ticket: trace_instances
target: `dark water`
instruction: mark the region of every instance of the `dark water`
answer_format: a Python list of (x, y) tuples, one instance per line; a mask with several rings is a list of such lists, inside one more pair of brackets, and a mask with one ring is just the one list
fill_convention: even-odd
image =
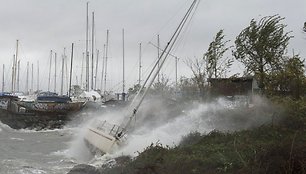
[(65, 152), (66, 152), (70, 145), (69, 143), (73, 136), (73, 129), (68, 129), (44, 131), (16, 130), (15, 130), (0, 122), (0, 174), (60, 174), (67, 173), (73, 166), (77, 164), (77, 161), (72, 158), (68, 157)]

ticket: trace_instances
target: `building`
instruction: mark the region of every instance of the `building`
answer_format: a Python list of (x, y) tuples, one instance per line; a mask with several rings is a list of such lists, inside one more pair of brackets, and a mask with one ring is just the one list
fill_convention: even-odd
[(212, 78), (208, 79), (211, 95), (216, 96), (228, 96), (247, 95), (251, 95), (259, 91), (258, 87), (257, 82), (254, 77), (233, 77), (229, 78)]

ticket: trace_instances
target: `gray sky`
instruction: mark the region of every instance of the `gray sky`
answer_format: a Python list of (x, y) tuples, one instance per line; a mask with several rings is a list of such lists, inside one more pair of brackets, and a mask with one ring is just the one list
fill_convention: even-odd
[[(71, 42), (75, 43), (75, 57), (73, 83), (76, 83), (76, 76), (80, 84), (82, 54), (85, 50), (86, 10), (86, 0), (0, 0), (1, 4), (0, 9), (0, 60), (6, 67), (5, 75), (6, 89), (10, 89), (10, 83), (12, 60), (16, 47), (16, 40), (20, 40), (19, 58), (21, 62), (21, 89), (25, 87), (26, 71), (26, 61), (34, 62), (34, 89), (36, 89), (37, 61), (40, 61), (40, 86), (45, 90), (47, 89), (49, 57), (51, 49), (57, 52), (58, 72), (60, 74), (60, 59), (65, 46), (70, 58)], [(161, 46), (163, 48), (189, 6), (193, 0), (91, 0), (89, 4), (90, 22), (92, 10), (95, 12), (95, 21), (96, 45), (102, 56), (103, 45), (106, 41), (106, 29), (110, 30), (109, 46), (108, 79), (107, 88), (114, 91), (121, 91), (122, 69), (122, 29), (125, 28), (125, 48), (127, 88), (136, 83), (138, 78), (139, 43), (142, 43), (143, 73), (144, 77), (157, 57), (157, 49), (148, 42), (157, 43), (157, 33), (160, 37)], [(179, 76), (191, 77), (190, 69), (183, 63), (186, 58), (201, 57), (217, 32), (223, 28), (227, 40), (231, 40), (229, 45), (233, 45), (233, 41), (240, 31), (249, 25), (252, 18), (259, 19), (264, 16), (278, 14), (286, 19), (282, 22), (287, 24), (287, 31), (291, 31), (294, 38), (290, 41), (289, 54), (292, 54), (292, 50), (305, 58), (306, 35), (302, 33), (302, 28), (306, 18), (306, 0), (226, 0), (202, 0), (193, 19), (172, 53), (180, 58), (179, 67)], [(174, 59), (170, 57), (165, 65), (163, 72), (174, 81)], [(236, 64), (233, 68), (232, 73), (243, 72), (243, 66)], [(98, 81), (101, 75), (101, 63), (98, 75)], [(60, 79), (57, 79), (57, 84), (60, 85)], [(100, 81), (96, 86), (100, 87)], [(2, 74), (2, 64), (0, 68)]]

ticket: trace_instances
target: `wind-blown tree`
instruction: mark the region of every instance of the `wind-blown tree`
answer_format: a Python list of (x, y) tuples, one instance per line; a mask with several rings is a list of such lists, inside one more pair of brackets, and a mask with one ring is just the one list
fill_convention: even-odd
[(304, 93), (306, 88), (305, 85), (305, 78), (304, 74), (305, 70), (304, 61), (303, 59), (302, 61), (299, 55), (295, 55), (292, 57), (285, 56), (284, 59), (284, 63), (282, 67), (277, 71), (269, 76), (270, 82), (268, 86), (269, 92), (274, 93), (278, 93), (280, 92), (284, 94), (289, 94), (295, 98), (295, 99), (299, 99), (302, 93)]
[(255, 75), (255, 77), (258, 81), (259, 88), (264, 92), (267, 75), (268, 74), (280, 68), (280, 64), (285, 53), (286, 53), (286, 49), (292, 36), (288, 36), (290, 32), (284, 32), (286, 26), (280, 22), (284, 19), (278, 15), (273, 16), (268, 16), (264, 17), (258, 22), (252, 19), (249, 26), (243, 30), (236, 38), (235, 43), (235, 48), (233, 52), (234, 57), (245, 65), (248, 71)]
[(304, 87), (305, 80), (304, 71), (305, 73), (304, 66), (304, 60), (300, 60), (302, 59), (297, 55), (295, 55), (295, 56), (286, 61), (284, 69), (285, 69), (286, 80), (289, 90), (294, 98), (299, 99), (302, 93), (305, 92), (305, 85)]
[(204, 55), (204, 60), (206, 60), (206, 69), (207, 77), (210, 78), (214, 77), (215, 78), (224, 77), (226, 76), (226, 72), (230, 67), (232, 65), (233, 59), (229, 58), (223, 58), (224, 53), (229, 50), (230, 47), (226, 47), (226, 44), (231, 40), (228, 40), (224, 41), (224, 36), (222, 28), (216, 35), (213, 41), (211, 42), (207, 51)]

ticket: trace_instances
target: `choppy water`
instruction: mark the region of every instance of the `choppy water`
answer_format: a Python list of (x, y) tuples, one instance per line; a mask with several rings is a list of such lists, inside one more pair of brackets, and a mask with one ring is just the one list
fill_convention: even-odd
[(0, 173), (3, 174), (60, 174), (67, 173), (77, 162), (73, 158), (69, 158), (64, 152), (68, 149), (70, 141), (73, 135), (72, 130), (70, 129), (55, 130), (49, 131), (42, 131), (18, 130), (14, 130), (4, 124), (0, 123)]

